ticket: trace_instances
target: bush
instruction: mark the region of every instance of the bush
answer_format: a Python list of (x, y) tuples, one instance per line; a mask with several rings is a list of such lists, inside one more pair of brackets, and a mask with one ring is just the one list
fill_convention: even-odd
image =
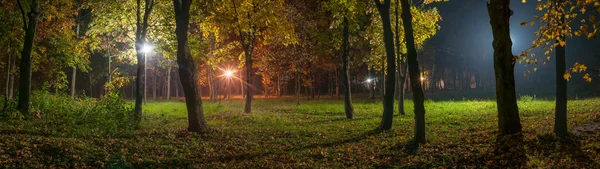
[(47, 121), (49, 132), (64, 135), (66, 132), (75, 136), (85, 136), (102, 134), (106, 134), (110, 136), (126, 134), (133, 130), (132, 120), (133, 106), (122, 99), (116, 94), (109, 94), (99, 99), (89, 98), (72, 98), (65, 94), (52, 94), (46, 91), (36, 91), (32, 93), (30, 114), (31, 118)]

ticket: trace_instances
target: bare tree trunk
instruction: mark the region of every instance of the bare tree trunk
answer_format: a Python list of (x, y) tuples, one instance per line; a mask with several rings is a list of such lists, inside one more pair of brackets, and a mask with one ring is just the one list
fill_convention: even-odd
[[(567, 82), (563, 76), (565, 72), (566, 66), (566, 55), (565, 46), (558, 45), (555, 52), (556, 58), (556, 73), (555, 77), (557, 82), (556, 91), (556, 104), (555, 113), (554, 132), (557, 137), (565, 137), (568, 135), (567, 124)], [(564, 28), (564, 12), (561, 17), (560, 23)], [(562, 4), (565, 0), (555, 0)], [(566, 41), (566, 38), (563, 34), (561, 38)], [(558, 41), (554, 43), (559, 43)]]
[[(301, 90), (300, 81), (300, 73), (298, 69), (298, 68), (296, 68), (295, 74), (296, 74), (296, 84), (295, 82), (296, 101), (297, 105), (300, 105), (300, 88)], [(297, 67), (298, 67), (298, 61), (296, 61), (297, 65), (296, 67)]]
[(417, 144), (425, 144), (425, 118), (424, 97), (423, 90), (421, 84), (422, 83), (418, 83), (420, 79), (420, 74), (421, 72), (418, 66), (417, 53), (415, 47), (414, 37), (412, 25), (412, 15), (410, 11), (410, 5), (407, 0), (401, 0), (402, 10), (402, 17), (405, 35), (405, 39), (407, 48), (407, 61), (409, 69), (409, 73), (412, 84), (411, 85), (413, 89), (413, 94), (415, 117), (415, 135), (414, 139)]
[(166, 84), (167, 82), (166, 93), (166, 100), (171, 100), (171, 69), (173, 69), (169, 66), (167, 69), (167, 80)]
[[(25, 27), (24, 25), (25, 37), (21, 59), (20, 72), (20, 86), (19, 93), (18, 108), (25, 117), (29, 116), (30, 95), (31, 75), (31, 64), (32, 66), (31, 58), (35, 35), (38, 18), (40, 14), (38, 0), (32, 0), (30, 7), (30, 12), (26, 15), (21, 5), (21, 1), (19, 0), (19, 7), (21, 11), (23, 20)], [(28, 23), (25, 18), (27, 16), (30, 18)]]
[(189, 13), (191, 4), (191, 0), (173, 0), (175, 13), (176, 23), (177, 49), (177, 60), (179, 67), (180, 80), (184, 90), (185, 97), (188, 114), (188, 131), (193, 132), (203, 132), (208, 130), (208, 126), (204, 117), (204, 113), (202, 105), (202, 96), (200, 87), (198, 83), (197, 64), (191, 56), (188, 44), (188, 34), (190, 15)]
[(390, 0), (385, 0), (383, 4), (378, 0), (375, 0), (376, 4), (382, 20), (384, 37), (384, 42), (386, 50), (386, 59), (387, 63), (386, 70), (388, 75), (385, 80), (385, 90), (383, 98), (383, 107), (384, 107), (382, 120), (378, 128), (382, 130), (390, 130), (392, 126), (393, 119), (394, 105), (393, 106), (394, 98), (395, 78), (394, 73), (396, 68), (395, 62), (394, 39), (390, 19)]
[(348, 59), (349, 51), (349, 22), (347, 16), (344, 16), (343, 27), (343, 44), (342, 67), (343, 69), (342, 82), (344, 93), (344, 104), (345, 112), (347, 119), (353, 119), (354, 117), (354, 110), (352, 105), (351, 96), (351, 89), (349, 77), (349, 57)]
[(142, 101), (144, 100), (146, 91), (145, 87), (146, 83), (146, 70), (145, 72), (146, 60), (145, 53), (142, 52), (142, 47), (146, 42), (146, 34), (148, 26), (148, 19), (151, 12), (154, 4), (154, 0), (145, 0), (145, 5), (144, 9), (143, 20), (142, 21), (141, 6), (140, 0), (137, 0), (136, 21), (136, 54), (138, 61), (137, 75), (136, 82), (137, 86), (136, 91), (136, 99), (134, 113), (134, 118), (137, 127), (141, 121), (142, 117)]
[(520, 133), (522, 129), (519, 116), (515, 90), (514, 69), (514, 57), (512, 53), (512, 41), (510, 37), (510, 32), (509, 21), (513, 12), (510, 9), (510, 0), (490, 0), (487, 6), (494, 39), (493, 41), (494, 55), (494, 66), (496, 81), (496, 89), (498, 116), (498, 120), (499, 134), (502, 135)]

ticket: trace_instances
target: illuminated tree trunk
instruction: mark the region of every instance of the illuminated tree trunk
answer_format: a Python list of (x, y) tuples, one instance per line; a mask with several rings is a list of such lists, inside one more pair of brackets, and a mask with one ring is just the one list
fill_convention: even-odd
[(514, 57), (512, 53), (512, 42), (510, 36), (509, 20), (513, 12), (509, 9), (510, 0), (491, 0), (487, 5), (489, 15), (494, 39), (493, 38), (494, 58), (494, 66), (496, 81), (496, 91), (498, 115), (498, 120), (499, 134), (501, 135), (512, 134), (521, 132), (522, 128), (519, 116), (515, 90), (514, 69)]
[(385, 0), (383, 4), (378, 0), (375, 0), (379, 12), (381, 17), (383, 26), (383, 30), (384, 42), (386, 50), (386, 57), (387, 65), (386, 70), (388, 75), (386, 76), (385, 83), (385, 90), (383, 98), (383, 107), (384, 107), (382, 120), (379, 126), (379, 129), (384, 130), (390, 130), (392, 126), (394, 109), (394, 104), (395, 76), (395, 61), (394, 40), (393, 33), (391, 28), (390, 15), (390, 0)]
[(344, 16), (343, 27), (343, 46), (342, 65), (343, 71), (342, 78), (342, 82), (344, 93), (344, 105), (346, 117), (349, 119), (353, 119), (354, 110), (352, 105), (351, 96), (351, 89), (349, 77), (349, 63), (348, 59), (349, 51), (349, 25), (347, 16)]
[(29, 115), (30, 96), (31, 74), (31, 58), (36, 29), (38, 18), (40, 14), (38, 0), (32, 0), (30, 6), (30, 12), (26, 15), (30, 18), (28, 23), (25, 19), (26, 14), (21, 5), (21, 1), (19, 0), (19, 7), (21, 11), (24, 24), (24, 28), (25, 34), (25, 38), (22, 53), (20, 67), (20, 81), (18, 105), (18, 108), (24, 116), (28, 117)]
[(191, 55), (188, 44), (188, 34), (190, 15), (189, 13), (191, 4), (191, 0), (173, 0), (176, 22), (177, 52), (177, 60), (179, 67), (180, 80), (184, 90), (185, 97), (188, 116), (188, 131), (193, 132), (202, 132), (207, 131), (208, 127), (205, 119), (202, 105), (201, 90), (198, 84), (197, 64)]
[[(563, 76), (565, 72), (566, 66), (566, 55), (565, 46), (558, 45), (555, 52), (556, 58), (556, 79), (557, 83), (556, 90), (556, 102), (555, 115), (554, 132), (557, 137), (564, 137), (568, 135), (567, 124), (567, 82)], [(564, 26), (564, 12), (560, 22), (561, 26)], [(563, 35), (562, 39), (566, 41), (566, 37)], [(560, 4), (564, 0), (557, 0)]]

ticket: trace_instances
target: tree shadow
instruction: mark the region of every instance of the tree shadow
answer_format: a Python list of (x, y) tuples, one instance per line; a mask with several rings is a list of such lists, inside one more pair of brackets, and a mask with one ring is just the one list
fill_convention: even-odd
[(522, 168), (526, 166), (528, 159), (526, 153), (524, 138), (521, 132), (517, 134), (500, 136), (497, 136), (496, 140), (494, 144), (494, 149), (492, 153), (488, 155), (487, 160), (492, 162), (487, 165), (489, 166), (501, 168)]
[(350, 143), (358, 142), (371, 136), (378, 134), (383, 131), (376, 129), (375, 130), (371, 130), (363, 133), (354, 137), (349, 138), (330, 142), (319, 143), (302, 146), (294, 146), (290, 148), (285, 149), (276, 151), (268, 151), (257, 153), (247, 153), (236, 155), (213, 158), (207, 161), (208, 163), (219, 162), (224, 162), (235, 161), (246, 160), (264, 157), (271, 156), (278, 153), (283, 153), (291, 151), (300, 151), (309, 149), (320, 148), (327, 148), (345, 144)]
[(582, 151), (582, 146), (580, 141), (582, 138), (575, 135), (570, 135), (566, 137), (562, 138), (558, 138), (551, 134), (542, 134), (544, 135), (539, 135), (534, 139), (528, 141), (527, 146), (532, 150), (536, 152), (540, 153), (545, 156), (549, 156), (553, 154), (561, 154), (568, 155), (570, 159), (574, 161), (578, 166), (584, 168), (594, 168), (600, 165), (589, 156), (586, 152)]

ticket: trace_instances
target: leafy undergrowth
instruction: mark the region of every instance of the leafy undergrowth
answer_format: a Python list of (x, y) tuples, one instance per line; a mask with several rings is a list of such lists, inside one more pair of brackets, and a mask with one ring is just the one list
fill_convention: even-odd
[[(524, 131), (521, 136), (496, 139), (496, 107), (494, 101), (426, 102), (427, 134), (428, 143), (416, 148), (410, 142), (413, 132), (412, 102), (407, 102), (407, 116), (395, 115), (393, 130), (381, 132), (373, 130), (381, 120), (382, 102), (367, 100), (354, 100), (355, 120), (345, 120), (342, 100), (313, 100), (296, 107), (294, 100), (257, 99), (250, 114), (243, 113), (243, 104), (242, 100), (224, 101), (220, 104), (210, 102), (203, 104), (211, 132), (200, 134), (186, 132), (187, 123), (184, 102), (149, 102), (145, 107), (143, 120), (140, 129), (134, 131), (98, 132), (92, 127), (77, 128), (76, 124), (58, 124), (51, 122), (57, 119), (44, 116), (28, 120), (0, 120), (0, 166), (11, 168), (30, 167), (34, 168), (69, 167), (81, 168), (86, 167), (119, 168), (127, 167), (176, 168), (365, 168), (382, 167), (405, 168), (444, 168), (448, 167), (471, 168), (595, 168), (600, 166), (600, 134), (598, 124), (600, 112), (600, 99), (569, 101), (569, 129), (574, 135), (564, 140), (556, 140), (552, 134), (554, 102), (548, 101), (524, 101), (519, 103)], [(77, 115), (68, 115), (72, 118)]]

